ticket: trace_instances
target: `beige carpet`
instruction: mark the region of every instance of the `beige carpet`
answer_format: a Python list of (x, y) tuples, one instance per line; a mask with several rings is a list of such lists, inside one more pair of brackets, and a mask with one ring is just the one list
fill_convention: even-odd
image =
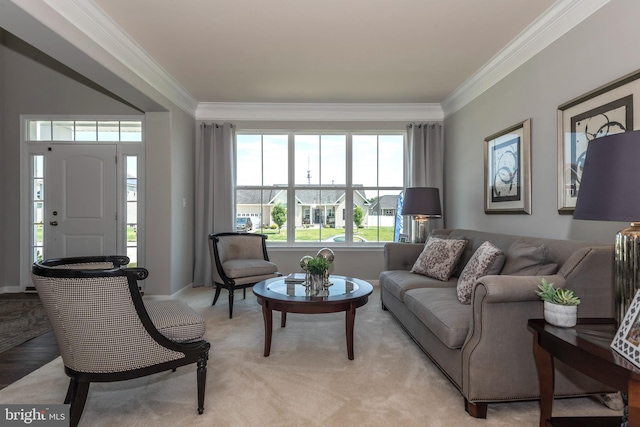
[[(189, 289), (181, 298), (207, 318), (207, 337), (212, 343), (207, 380), (205, 411), (200, 417), (197, 413), (195, 367), (184, 367), (173, 373), (169, 372), (119, 383), (92, 384), (80, 426), (355, 426), (457, 426), (538, 426), (538, 402), (526, 402), (489, 405), (487, 420), (474, 419), (466, 414), (460, 394), (409, 338), (388, 313), (381, 310), (377, 287), (366, 306), (357, 310), (355, 332), (355, 361), (347, 360), (344, 330), (344, 313), (319, 315), (289, 315), (286, 329), (279, 327), (279, 313), (274, 314), (274, 330), (271, 354), (268, 358), (262, 357), (264, 332), (260, 307), (250, 291), (246, 300), (236, 299), (233, 319), (229, 319), (225, 290), (216, 306), (210, 306), (213, 295), (211, 288)], [(1, 391), (1, 403), (62, 403), (68, 383), (59, 358)], [(616, 415), (590, 397), (556, 400), (554, 415)]]

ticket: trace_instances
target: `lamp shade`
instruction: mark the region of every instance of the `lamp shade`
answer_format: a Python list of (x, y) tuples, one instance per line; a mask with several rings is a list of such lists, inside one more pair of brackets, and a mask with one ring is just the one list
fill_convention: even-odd
[(405, 190), (401, 215), (411, 215), (431, 217), (441, 217), (441, 206), (438, 188), (426, 187), (410, 187)]
[(629, 222), (640, 221), (640, 131), (630, 131), (591, 140), (588, 145), (574, 213), (574, 219), (592, 220), (623, 221)]

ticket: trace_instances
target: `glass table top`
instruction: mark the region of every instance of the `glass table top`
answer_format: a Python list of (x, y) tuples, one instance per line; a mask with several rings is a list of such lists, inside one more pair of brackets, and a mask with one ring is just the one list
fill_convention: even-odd
[(331, 285), (325, 289), (312, 293), (310, 289), (303, 284), (299, 283), (286, 283), (284, 279), (271, 282), (266, 286), (266, 290), (286, 296), (296, 297), (315, 296), (343, 296), (354, 292), (359, 289), (359, 285), (356, 283), (347, 279), (338, 278), (331, 276), (329, 280)]

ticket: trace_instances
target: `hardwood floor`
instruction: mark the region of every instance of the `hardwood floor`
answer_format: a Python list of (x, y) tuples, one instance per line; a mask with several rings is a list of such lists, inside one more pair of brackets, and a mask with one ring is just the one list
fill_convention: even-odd
[[(0, 353), (0, 390), (44, 365), (59, 356), (59, 352), (56, 340), (53, 331), (49, 331), (22, 344)], [(0, 303), (3, 298), (38, 298), (37, 294), (33, 293), (24, 293), (22, 294), (0, 294)]]

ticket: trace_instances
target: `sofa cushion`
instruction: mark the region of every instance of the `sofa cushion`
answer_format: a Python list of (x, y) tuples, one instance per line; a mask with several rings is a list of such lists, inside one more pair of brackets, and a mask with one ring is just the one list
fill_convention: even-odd
[(522, 242), (516, 242), (511, 245), (507, 251), (505, 264), (501, 274), (506, 275), (524, 275), (528, 276), (543, 275), (547, 275), (556, 274), (559, 265), (550, 258), (548, 249), (544, 244), (536, 246)]
[(446, 287), (455, 288), (457, 279), (453, 278), (446, 282), (416, 274), (411, 273), (405, 270), (391, 270), (381, 272), (379, 279), (380, 288), (384, 288), (401, 301), (405, 300), (404, 299), (405, 292), (411, 289), (430, 287)]
[(455, 288), (422, 288), (409, 290), (405, 294), (405, 305), (443, 344), (452, 349), (461, 348), (468, 334), (472, 313), (472, 309), (470, 305), (459, 304)]
[(203, 339), (205, 331), (205, 322), (204, 318), (183, 302), (175, 300), (151, 300), (145, 302), (145, 307), (153, 324), (162, 335), (175, 342), (184, 343)]
[(277, 265), (271, 262), (261, 259), (234, 259), (222, 263), (222, 267), (226, 276), (233, 279), (239, 278), (272, 274), (277, 271)]
[(448, 281), (453, 271), (456, 266), (462, 252), (467, 244), (467, 240), (442, 239), (431, 236), (426, 243), (424, 248), (420, 255), (412, 267), (411, 272), (420, 274), (435, 278), (444, 281)]
[(476, 250), (469, 261), (465, 266), (457, 282), (457, 295), (460, 302), (464, 304), (470, 304), (473, 287), (478, 278), (488, 275), (495, 275), (500, 273), (505, 261), (505, 257), (504, 253), (490, 242), (486, 241)]

